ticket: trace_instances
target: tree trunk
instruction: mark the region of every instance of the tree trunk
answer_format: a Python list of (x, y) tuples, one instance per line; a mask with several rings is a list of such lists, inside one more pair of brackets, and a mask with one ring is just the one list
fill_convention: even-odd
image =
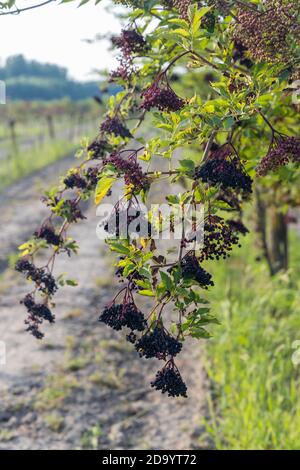
[(54, 127), (53, 118), (51, 115), (47, 115), (46, 120), (47, 118), (48, 131), (50, 139), (53, 140), (55, 139), (55, 131)]
[(271, 276), (274, 275), (273, 263), (270, 255), (269, 250), (267, 239), (267, 213), (266, 206), (261, 197), (260, 191), (257, 187), (255, 191), (256, 213), (256, 231), (259, 237), (259, 242), (261, 251), (263, 256), (267, 262), (269, 270)]
[(275, 207), (270, 207), (270, 255), (272, 260), (273, 270), (275, 274), (279, 271), (288, 269), (288, 229), (286, 220), (285, 216), (281, 210)]

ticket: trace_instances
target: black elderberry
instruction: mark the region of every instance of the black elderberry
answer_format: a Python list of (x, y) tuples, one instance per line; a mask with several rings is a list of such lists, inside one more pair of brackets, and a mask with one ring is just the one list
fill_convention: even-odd
[(136, 306), (133, 302), (132, 302), (125, 305), (124, 306), (123, 312), (125, 319), (125, 326), (126, 326), (133, 331), (142, 331), (146, 328), (147, 324), (143, 314)]
[(281, 136), (275, 137), (269, 150), (266, 156), (262, 159), (257, 168), (257, 172), (258, 176), (264, 176), (271, 172), (276, 170), (281, 167), (286, 165), (290, 162), (295, 163), (300, 163), (300, 138)]
[(66, 218), (68, 222), (72, 222), (74, 223), (78, 221), (86, 218), (82, 213), (79, 207), (78, 206), (78, 200), (76, 199), (66, 199), (61, 206), (59, 215)]
[(199, 283), (202, 287), (206, 289), (210, 286), (214, 285), (211, 274), (204, 270), (200, 265), (195, 255), (191, 254), (186, 254), (181, 262), (181, 266), (183, 278), (188, 280), (192, 279)]
[(37, 284), (39, 290), (49, 295), (53, 295), (56, 291), (58, 287), (54, 278), (51, 273), (47, 272), (44, 268), (37, 268), (30, 262), (26, 259), (21, 259), (17, 261), (15, 268), (18, 271), (24, 273), (27, 279), (30, 279)]
[(130, 138), (133, 136), (127, 128), (121, 121), (118, 117), (107, 117), (105, 121), (102, 123), (100, 127), (101, 131), (106, 132), (109, 134), (112, 134), (116, 136), (119, 136), (123, 138)]
[(123, 29), (120, 36), (114, 36), (112, 39), (112, 44), (118, 47), (122, 50), (123, 55), (127, 56), (131, 56), (132, 53), (136, 53), (140, 54), (146, 51), (148, 48), (147, 44), (143, 37), (139, 32), (134, 29), (129, 29), (127, 30)]
[(167, 393), (171, 397), (176, 397), (180, 396), (187, 397), (187, 388), (177, 368), (172, 361), (169, 361), (162, 370), (159, 370), (156, 375), (155, 380), (151, 382), (151, 386), (157, 390), (161, 390), (162, 394)]
[(183, 19), (188, 19), (188, 9), (192, 2), (192, 0), (171, 0), (171, 4), (176, 8), (177, 8), (180, 14)]
[(142, 189), (147, 189), (149, 186), (149, 181), (147, 175), (145, 175), (141, 167), (136, 160), (137, 155), (136, 152), (132, 152), (128, 158), (124, 158), (120, 153), (113, 154), (106, 158), (105, 163), (110, 163), (114, 165), (123, 175), (124, 173), (124, 178), (126, 185), (133, 185), (134, 190), (138, 191)]
[(99, 169), (96, 167), (91, 167), (87, 169), (84, 175), (86, 179), (87, 183), (87, 189), (91, 190), (95, 188), (97, 184), (99, 176)]
[(203, 246), (198, 257), (200, 262), (210, 259), (225, 259), (230, 255), (234, 245), (239, 245), (239, 237), (236, 231), (232, 230), (232, 228), (227, 224), (223, 218), (216, 216), (209, 216), (207, 220), (204, 225), (204, 235)]
[(155, 357), (159, 359), (164, 358), (169, 355), (174, 356), (180, 352), (182, 348), (182, 343), (170, 335), (163, 327), (156, 326), (152, 331), (148, 332), (140, 338), (137, 342), (135, 346), (141, 357), (150, 358)]
[(37, 339), (43, 339), (44, 335), (39, 329), (38, 324), (35, 322), (30, 322), (27, 320), (25, 320), (25, 324), (27, 324), (28, 325), (26, 329), (26, 331), (30, 333)]
[(157, 107), (159, 110), (168, 112), (177, 111), (181, 109), (185, 104), (184, 100), (179, 97), (173, 90), (170, 86), (165, 76), (160, 76), (152, 85), (143, 92), (141, 96), (144, 99), (140, 107), (149, 111), (153, 107)]
[(205, 162), (195, 169), (195, 179), (200, 179), (204, 182), (214, 185), (219, 185), (224, 189), (229, 188), (238, 189), (245, 193), (252, 193), (252, 180), (243, 168), (239, 159), (237, 156), (232, 154), (232, 149), (228, 144), (212, 152)]
[(299, 41), (300, 33), (300, 26), (298, 20), (300, 11), (299, 2), (288, 2), (269, 0), (264, 0), (265, 11), (260, 11), (257, 9), (246, 8), (240, 5), (237, 11), (237, 18), (234, 35), (235, 39), (245, 47), (250, 58), (258, 62), (266, 62), (273, 63), (285, 61), (291, 61), (293, 54), (290, 44), (289, 37), (292, 31), (295, 38)]
[(36, 269), (34, 265), (29, 260), (25, 258), (21, 258), (16, 262), (15, 267), (16, 271), (28, 274), (33, 273), (34, 273)]
[(41, 227), (38, 231), (36, 231), (34, 235), (38, 238), (43, 239), (45, 239), (48, 244), (51, 244), (55, 246), (59, 246), (61, 244), (62, 240), (60, 236), (61, 235), (57, 235), (52, 227), (46, 225)]
[(132, 331), (127, 335), (126, 336), (126, 340), (133, 344), (135, 343), (137, 338), (136, 334)]
[(68, 188), (72, 189), (74, 188), (85, 189), (87, 185), (87, 183), (85, 179), (77, 173), (73, 173), (69, 175), (64, 179), (64, 183), (67, 189)]
[(106, 154), (107, 152), (111, 151), (111, 147), (106, 140), (95, 140), (89, 145), (87, 150), (91, 153), (92, 157), (90, 158), (95, 159), (99, 159), (103, 158)]
[(103, 312), (100, 316), (98, 321), (103, 322), (112, 328), (116, 330), (120, 330), (124, 327), (127, 327), (132, 330), (143, 331), (147, 325), (143, 313), (139, 310), (137, 308), (133, 302), (118, 304), (114, 304), (110, 306), (105, 308)]
[(34, 299), (32, 294), (27, 294), (21, 302), (26, 308), (29, 314), (25, 322), (28, 326), (26, 331), (28, 331), (34, 336), (38, 339), (41, 339), (44, 335), (39, 330), (39, 325), (45, 320), (50, 323), (54, 323), (55, 317), (47, 305), (43, 303), (36, 303)]
[(104, 323), (117, 331), (123, 329), (121, 328), (125, 326), (125, 318), (123, 314), (123, 305), (121, 304), (113, 304), (112, 306), (106, 307), (102, 313), (99, 318), (99, 321)]

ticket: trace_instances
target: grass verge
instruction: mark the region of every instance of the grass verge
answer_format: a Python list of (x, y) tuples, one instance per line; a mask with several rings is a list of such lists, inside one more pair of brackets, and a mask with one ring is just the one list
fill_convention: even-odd
[(62, 158), (76, 150), (75, 144), (68, 141), (56, 141), (54, 142), (48, 143), (41, 146), (35, 146), (25, 151), (21, 151), (18, 153), (12, 153), (1, 160), (0, 173), (0, 191), (1, 191), (16, 181)]
[[(300, 365), (293, 364), (292, 357), (296, 358), (297, 353), (293, 346), (293, 342), (300, 339), (300, 297), (299, 240), (292, 232), (291, 237), (291, 257), (293, 264), (288, 273), (282, 273), (270, 279), (264, 264), (255, 262), (252, 239), (248, 238), (240, 252), (227, 261), (218, 263), (214, 271), (215, 288), (211, 290), (213, 311), (223, 324), (214, 328), (214, 336), (207, 344), (206, 369), (212, 384), (212, 396), (209, 401), (212, 421), (206, 425), (217, 449), (300, 449)], [(300, 343), (298, 358), (300, 359)]]

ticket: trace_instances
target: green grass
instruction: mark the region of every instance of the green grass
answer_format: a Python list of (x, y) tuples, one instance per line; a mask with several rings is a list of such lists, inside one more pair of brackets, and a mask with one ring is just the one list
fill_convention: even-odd
[(14, 182), (52, 163), (76, 150), (75, 144), (68, 141), (65, 141), (60, 141), (50, 142), (40, 146), (35, 146), (28, 150), (10, 154), (1, 160), (0, 171), (0, 191), (10, 185)]
[(230, 260), (218, 264), (214, 272), (215, 288), (211, 290), (212, 310), (223, 323), (213, 329), (214, 336), (207, 344), (206, 368), (213, 387), (213, 392), (210, 401), (211, 422), (206, 425), (217, 449), (300, 449), (300, 363), (297, 367), (292, 363), (293, 341), (300, 340), (300, 288), (299, 253), (300, 240), (291, 234), (291, 257), (294, 261), (288, 273), (278, 275), (270, 280), (265, 265), (254, 262), (253, 244), (251, 239), (245, 240), (244, 247)]

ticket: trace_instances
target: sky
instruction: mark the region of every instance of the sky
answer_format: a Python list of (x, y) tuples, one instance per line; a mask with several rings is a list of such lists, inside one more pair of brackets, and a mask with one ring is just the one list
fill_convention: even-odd
[[(78, 1), (61, 5), (58, 1), (40, 8), (15, 15), (0, 16), (0, 42), (1, 46), (0, 57), (1, 64), (9, 55), (22, 54), (28, 59), (35, 59), (42, 62), (50, 62), (66, 67), (69, 71), (70, 77), (80, 80), (89, 80), (98, 77), (90, 73), (94, 69), (114, 68), (116, 62), (108, 50), (109, 44), (107, 40), (90, 44), (85, 43), (83, 39), (93, 39), (96, 34), (107, 35), (120, 31), (121, 27), (120, 20), (108, 11), (111, 4), (109, 0), (105, 0), (95, 7), (93, 0), (77, 9)], [(19, 8), (36, 4), (39, 0), (19, 0), (17, 4)]]

